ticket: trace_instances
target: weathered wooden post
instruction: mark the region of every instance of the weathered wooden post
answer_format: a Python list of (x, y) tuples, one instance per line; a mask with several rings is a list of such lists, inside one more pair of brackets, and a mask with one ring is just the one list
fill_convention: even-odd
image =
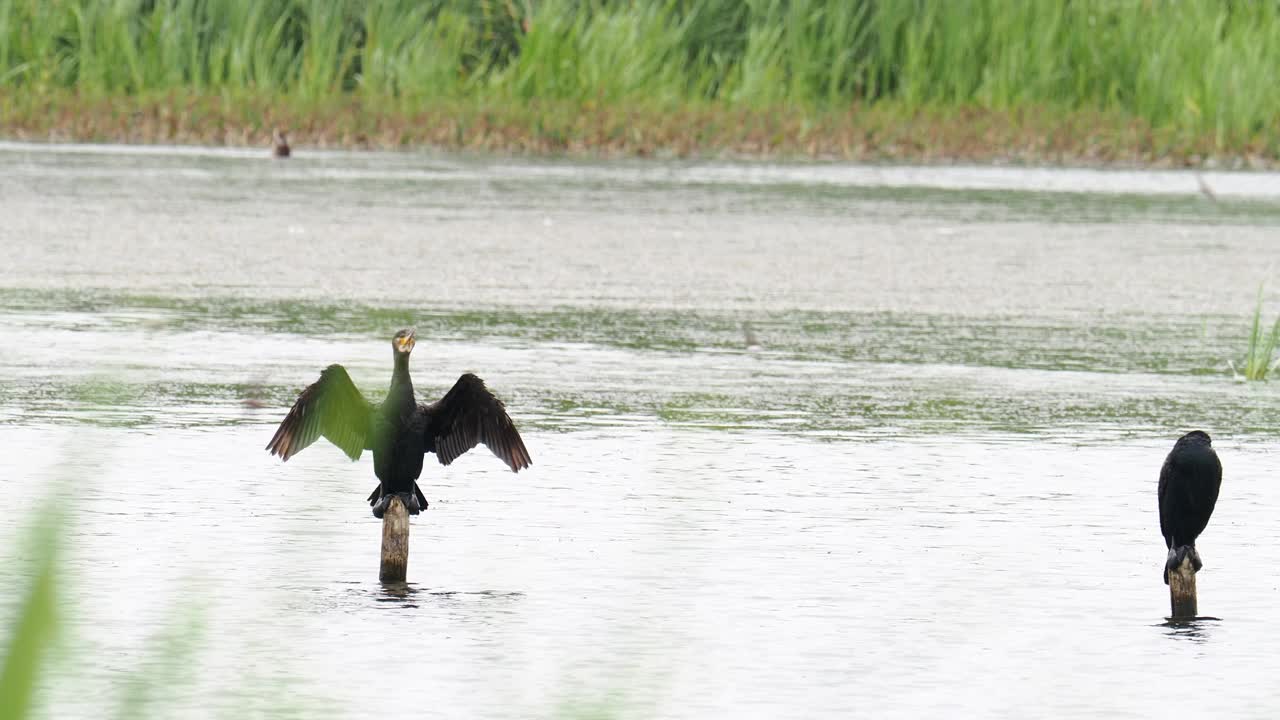
[(383, 518), (380, 571), (379, 578), (382, 583), (392, 583), (405, 582), (409, 547), (409, 515), (401, 497), (393, 496), (387, 505)]
[(1171, 603), (1172, 619), (1191, 619), (1197, 617), (1198, 613), (1195, 576), (1196, 572), (1191, 561), (1191, 553), (1187, 553), (1183, 558), (1180, 565), (1168, 574)]

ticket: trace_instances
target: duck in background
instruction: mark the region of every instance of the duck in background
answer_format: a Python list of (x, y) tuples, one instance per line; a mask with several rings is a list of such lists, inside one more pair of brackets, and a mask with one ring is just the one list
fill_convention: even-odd
[(278, 129), (273, 129), (273, 156), (277, 158), (287, 158), (291, 156), (291, 150), (287, 140), (287, 133)]

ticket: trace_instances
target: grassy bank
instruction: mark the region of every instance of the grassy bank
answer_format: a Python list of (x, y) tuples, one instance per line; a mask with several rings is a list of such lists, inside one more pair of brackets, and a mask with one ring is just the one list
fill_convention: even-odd
[(0, 0), (0, 122), (9, 137), (257, 144), (273, 125), (288, 127), (303, 144), (397, 146), (422, 144), (541, 152), (793, 154), (848, 157), (1086, 160), (1191, 163), (1213, 156), (1232, 156), (1263, 165), (1280, 156), (1280, 93), (1272, 79), (1280, 63), (1280, 3), (1215, 0), (661, 0), (103, 0)]

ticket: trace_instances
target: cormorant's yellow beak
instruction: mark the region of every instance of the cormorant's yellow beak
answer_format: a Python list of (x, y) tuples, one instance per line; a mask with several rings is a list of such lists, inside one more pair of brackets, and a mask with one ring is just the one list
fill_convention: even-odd
[(403, 352), (411, 351), (415, 343), (415, 334), (411, 331), (410, 333), (397, 339), (398, 349)]

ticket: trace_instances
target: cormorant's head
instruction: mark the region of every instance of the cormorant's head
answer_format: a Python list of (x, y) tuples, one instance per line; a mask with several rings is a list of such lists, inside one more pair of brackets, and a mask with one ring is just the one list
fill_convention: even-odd
[(396, 353), (410, 354), (415, 346), (415, 331), (412, 327), (399, 330), (393, 339), (393, 347)]
[(1178, 444), (1189, 443), (1211, 445), (1211, 439), (1209, 435), (1202, 431), (1196, 430), (1187, 433), (1178, 440)]

